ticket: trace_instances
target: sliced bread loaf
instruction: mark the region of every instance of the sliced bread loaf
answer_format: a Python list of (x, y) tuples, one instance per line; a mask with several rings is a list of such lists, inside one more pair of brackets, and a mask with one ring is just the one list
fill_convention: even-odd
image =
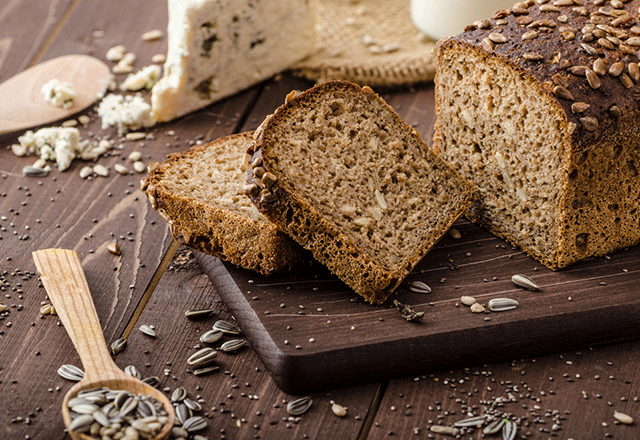
[(252, 142), (252, 133), (241, 133), (198, 146), (184, 152), (169, 155), (164, 162), (149, 166), (148, 175), (141, 182), (141, 188), (146, 194), (152, 205), (169, 224), (174, 238), (179, 242), (242, 267), (265, 274), (269, 274), (288, 267), (303, 256), (305, 251), (260, 214), (252, 203), (242, 192), (244, 174), (241, 169), (242, 157)]
[(248, 152), (244, 163), (249, 167), (246, 191), (261, 212), (304, 247), (356, 292), (372, 303), (382, 303), (464, 210), (470, 204), (472, 191), (469, 185), (432, 152), (416, 130), (405, 123), (390, 106), (369, 88), (342, 81), (335, 81), (319, 85), (295, 97), (289, 96), (286, 103), (265, 120), (255, 134), (255, 144)]
[(438, 119), (435, 126), (434, 149), (478, 190), (479, 194), (466, 214), (470, 219), (525, 251), (551, 269), (560, 269), (581, 260), (605, 255), (619, 249), (640, 243), (640, 173), (640, 56), (640, 28), (636, 25), (640, 0), (618, 2), (613, 10), (596, 2), (554, 2), (553, 6), (527, 0), (506, 11), (499, 11), (490, 19), (467, 27), (464, 33), (439, 41), (436, 67), (435, 96)]

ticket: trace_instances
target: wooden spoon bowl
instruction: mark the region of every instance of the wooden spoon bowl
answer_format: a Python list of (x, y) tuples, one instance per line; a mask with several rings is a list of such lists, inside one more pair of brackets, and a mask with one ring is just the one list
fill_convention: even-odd
[[(76, 349), (82, 362), (85, 374), (84, 378), (70, 389), (63, 398), (62, 413), (65, 425), (68, 429), (72, 421), (68, 404), (69, 400), (77, 395), (79, 391), (105, 387), (114, 390), (125, 390), (135, 394), (147, 395), (161, 402), (168, 415), (168, 421), (153, 439), (158, 440), (167, 438), (174, 424), (175, 414), (170, 400), (160, 391), (120, 370), (113, 361), (107, 347), (84, 273), (77, 254), (73, 250), (47, 249), (33, 252), (34, 260), (44, 286), (57, 313)], [(73, 439), (84, 440), (96, 438), (78, 432), (68, 431)]]

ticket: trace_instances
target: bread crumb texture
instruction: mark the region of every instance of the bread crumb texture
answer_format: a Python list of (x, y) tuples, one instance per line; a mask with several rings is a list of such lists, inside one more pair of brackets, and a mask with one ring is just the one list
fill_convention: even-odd
[(317, 86), (290, 100), (270, 117), (257, 132), (256, 155), (262, 157), (262, 167), (277, 178), (274, 184), (254, 198), (262, 212), (284, 230), (358, 293), (373, 303), (380, 303), (387, 297), (470, 203), (470, 187), (448, 166), (435, 156), (416, 131), (405, 123), (384, 101), (369, 88), (362, 88), (350, 83), (337, 81)]
[(244, 173), (241, 168), (242, 156), (252, 142), (252, 133), (244, 133), (218, 139), (210, 143), (194, 147), (186, 152), (170, 154), (165, 161), (150, 168), (147, 177), (142, 180), (141, 187), (146, 194), (152, 205), (169, 224), (174, 238), (181, 243), (245, 268), (265, 274), (270, 274), (288, 267), (303, 257), (303, 250), (263, 216), (243, 193)]

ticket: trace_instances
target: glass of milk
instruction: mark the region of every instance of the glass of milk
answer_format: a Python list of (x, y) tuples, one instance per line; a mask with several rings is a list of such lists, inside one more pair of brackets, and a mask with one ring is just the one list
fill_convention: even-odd
[(511, 8), (516, 0), (411, 0), (411, 17), (416, 27), (430, 37), (436, 39), (452, 36), (462, 32), (466, 26), (472, 24), (475, 20), (488, 19), (498, 10)]

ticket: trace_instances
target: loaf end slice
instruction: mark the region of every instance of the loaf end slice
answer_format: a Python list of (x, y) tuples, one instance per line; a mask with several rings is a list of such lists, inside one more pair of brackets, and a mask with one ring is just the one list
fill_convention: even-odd
[(434, 154), (415, 129), (406, 124), (391, 107), (369, 88), (342, 81), (320, 84), (296, 97), (289, 96), (286, 103), (265, 120), (255, 134), (255, 144), (247, 153), (248, 183), (246, 191), (263, 214), (300, 244), (358, 294), (371, 303), (381, 304), (469, 205), (471, 200), (472, 189), (457, 173)]
[(304, 257), (305, 251), (264, 217), (243, 193), (244, 173), (241, 169), (242, 156), (252, 143), (252, 133), (242, 133), (219, 139), (183, 152), (169, 155), (164, 162), (150, 166), (147, 177), (141, 180), (141, 187), (154, 208), (170, 226), (172, 234), (177, 241), (198, 250), (234, 264), (266, 275), (285, 269)]

